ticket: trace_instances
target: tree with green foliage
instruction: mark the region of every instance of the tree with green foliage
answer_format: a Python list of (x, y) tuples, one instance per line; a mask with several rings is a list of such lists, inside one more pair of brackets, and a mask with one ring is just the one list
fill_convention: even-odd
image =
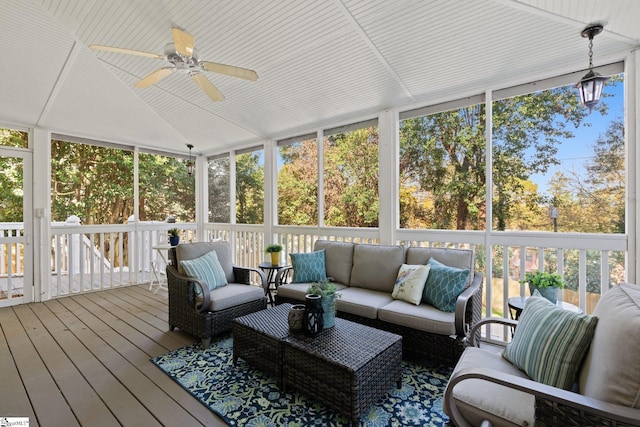
[(305, 141), (297, 142), (283, 146), (280, 150), (281, 158), (283, 163), (278, 175), (278, 223), (285, 225), (318, 225), (318, 151), (316, 139)]
[(262, 224), (264, 220), (263, 218), (264, 208), (264, 168), (259, 161), (259, 153), (256, 151), (248, 153), (240, 154), (236, 156), (236, 222), (246, 224)]
[(209, 162), (208, 172), (209, 201), (208, 206), (209, 212), (208, 217), (210, 222), (215, 222), (226, 223), (230, 222), (230, 161), (229, 157), (216, 158)]

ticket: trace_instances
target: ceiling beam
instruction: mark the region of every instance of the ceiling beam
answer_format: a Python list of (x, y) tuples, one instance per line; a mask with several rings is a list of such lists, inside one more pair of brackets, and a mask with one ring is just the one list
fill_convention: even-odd
[(353, 28), (367, 45), (387, 71), (400, 86), (405, 94), (412, 102), (416, 99), (403, 81), (370, 38), (341, 0), (335, 0), (335, 4), (339, 7)]
[(47, 99), (47, 100), (42, 109), (36, 124), (38, 127), (45, 120), (51, 109), (65, 81), (71, 70), (80, 51), (81, 45), (79, 42), (75, 41), (67, 57)]

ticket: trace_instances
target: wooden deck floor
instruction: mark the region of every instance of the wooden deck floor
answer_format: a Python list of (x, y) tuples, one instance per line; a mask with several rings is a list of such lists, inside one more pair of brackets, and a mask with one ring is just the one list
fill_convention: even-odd
[(153, 357), (195, 342), (194, 338), (178, 331), (168, 332), (166, 291), (160, 290), (156, 295), (148, 290), (148, 284), (123, 288), (0, 309), (0, 417), (12, 416), (29, 417), (31, 426), (157, 426), (226, 425), (223, 421), (200, 403), (148, 360)]

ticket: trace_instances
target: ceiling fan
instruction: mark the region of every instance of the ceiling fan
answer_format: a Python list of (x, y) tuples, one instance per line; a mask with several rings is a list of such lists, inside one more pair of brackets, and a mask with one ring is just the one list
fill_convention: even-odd
[(224, 100), (224, 96), (200, 71), (207, 71), (254, 81), (258, 79), (257, 73), (253, 70), (207, 61), (201, 61), (198, 50), (194, 47), (194, 36), (174, 27), (172, 29), (173, 43), (169, 43), (165, 46), (163, 55), (152, 53), (116, 47), (92, 44), (89, 47), (95, 50), (105, 51), (143, 56), (155, 59), (167, 60), (171, 65), (157, 70), (144, 77), (134, 85), (139, 88), (146, 88), (158, 82), (169, 75), (177, 71), (188, 74), (195, 83), (215, 102)]

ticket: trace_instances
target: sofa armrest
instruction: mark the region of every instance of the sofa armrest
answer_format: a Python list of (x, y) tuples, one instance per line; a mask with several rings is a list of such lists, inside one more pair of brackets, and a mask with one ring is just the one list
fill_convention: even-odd
[(640, 426), (640, 409), (626, 407), (598, 400), (572, 392), (501, 372), (497, 370), (486, 368), (465, 368), (454, 373), (450, 379), (445, 392), (444, 401), (445, 412), (449, 414), (455, 424), (460, 427), (471, 427), (459, 411), (453, 398), (453, 390), (456, 385), (468, 379), (481, 379), (535, 396), (536, 402), (536, 420), (539, 416), (540, 402), (550, 403), (553, 408), (561, 408), (554, 416), (554, 420), (557, 425), (584, 425), (586, 419), (591, 421), (592, 425), (621, 425)]
[[(475, 318), (476, 314), (479, 320), (481, 316), (482, 286), (483, 278), (481, 273), (475, 272), (473, 281), (470, 286), (465, 289), (459, 296), (456, 302), (455, 315), (455, 321), (456, 335), (463, 337), (469, 332), (470, 327), (473, 323), (473, 318), (467, 320), (467, 314), (468, 304), (473, 304), (472, 310)], [(474, 312), (478, 310), (478, 314)]]
[(292, 274), (293, 268), (292, 266), (287, 266), (279, 269), (275, 280), (276, 286), (276, 290), (282, 283), (283, 285), (283, 281), (287, 280), (290, 276)]
[[(210, 302), (209, 288), (204, 282), (196, 278), (180, 274), (173, 265), (167, 265), (166, 270), (168, 287), (180, 287), (181, 292), (180, 293), (184, 300), (178, 303), (183, 304), (192, 303), (195, 310), (201, 313), (207, 312)], [(202, 294), (202, 300), (197, 303), (194, 292), (189, 296), (189, 281), (195, 285), (200, 287)]]
[(251, 273), (259, 274), (260, 279), (260, 283), (264, 290), (266, 295), (268, 291), (268, 286), (267, 278), (263, 271), (259, 269), (253, 268), (233, 266), (234, 278), (235, 282), (237, 283), (249, 285), (251, 284), (250, 279)]

